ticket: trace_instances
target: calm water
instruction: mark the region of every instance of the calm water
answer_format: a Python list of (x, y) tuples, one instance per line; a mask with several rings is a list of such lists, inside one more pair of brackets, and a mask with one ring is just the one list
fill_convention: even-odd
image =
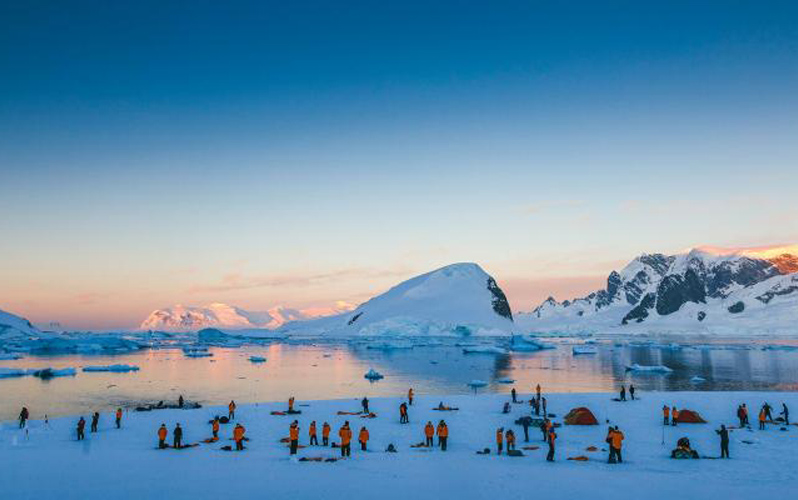
[[(175, 401), (181, 393), (186, 399), (212, 405), (225, 404), (232, 399), (242, 402), (285, 400), (293, 394), (299, 400), (387, 396), (404, 394), (411, 385), (418, 394), (454, 394), (471, 392), (466, 383), (477, 378), (490, 383), (479, 392), (509, 392), (512, 386), (496, 382), (502, 378), (513, 378), (520, 393), (529, 392), (539, 382), (546, 392), (611, 392), (617, 390), (621, 382), (633, 382), (640, 391), (711, 390), (798, 390), (798, 350), (767, 350), (716, 346), (675, 349), (648, 345), (599, 344), (595, 355), (573, 355), (571, 345), (564, 344), (553, 350), (505, 355), (463, 354), (462, 348), (453, 346), (418, 347), (407, 350), (380, 351), (354, 345), (301, 345), (279, 344), (238, 348), (211, 348), (212, 358), (186, 358), (180, 349), (151, 350), (116, 356), (69, 356), (31, 357), (14, 361), (0, 361), (0, 366), (25, 368), (46, 367), (76, 367), (106, 364), (134, 364), (142, 368), (138, 373), (79, 373), (75, 376), (42, 381), (36, 378), (0, 379), (0, 419), (15, 419), (22, 405), (27, 405), (35, 418), (111, 410), (119, 406), (134, 406), (142, 402)], [(632, 363), (647, 365), (663, 364), (675, 370), (670, 375), (642, 374), (626, 371), (625, 366)], [(386, 377), (372, 384), (362, 376), (372, 367)], [(247, 359), (252, 355), (266, 356), (267, 363), (254, 364)], [(698, 375), (707, 381), (695, 383), (689, 379)]]

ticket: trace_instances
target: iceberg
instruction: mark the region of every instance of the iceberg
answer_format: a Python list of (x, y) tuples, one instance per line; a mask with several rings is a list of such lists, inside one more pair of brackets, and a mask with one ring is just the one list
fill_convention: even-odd
[(249, 359), (250, 362), (255, 363), (261, 363), (266, 362), (267, 359), (265, 357), (259, 356), (250, 356)]
[(496, 380), (497, 383), (504, 384), (511, 384), (515, 383), (515, 379), (507, 378), (500, 378)]
[(463, 347), (463, 354), (495, 354), (499, 355), (506, 354), (509, 352), (507, 350), (499, 347), (493, 346), (488, 346), (482, 345), (484, 346)]
[(113, 365), (85, 366), (82, 369), (83, 372), (113, 372), (122, 373), (134, 371), (139, 371), (139, 367), (134, 365), (120, 364), (115, 364)]
[(545, 343), (537, 340), (525, 337), (521, 335), (514, 335), (511, 339), (510, 350), (516, 352), (534, 352), (547, 349), (556, 349), (555, 345), (549, 343)]
[(472, 388), (475, 389), (480, 387), (484, 387), (488, 385), (489, 384), (485, 381), (477, 379), (475, 379), (470, 381), (467, 385)]
[(364, 379), (365, 378), (371, 381), (375, 381), (384, 378), (384, 376), (372, 368), (364, 375)]
[(626, 371), (642, 372), (657, 373), (662, 373), (664, 374), (671, 373), (673, 370), (666, 366), (662, 365), (640, 365), (635, 363), (631, 365), (626, 366)]
[(13, 378), (26, 376), (31, 374), (30, 370), (14, 368), (0, 367), (0, 379), (7, 378)]
[(57, 377), (68, 376), (76, 376), (76, 368), (63, 368), (61, 369), (47, 368), (44, 369), (39, 369), (29, 370), (30, 374), (43, 380), (45, 380)]
[(583, 345), (585, 346), (574, 346), (572, 349), (573, 355), (588, 355), (597, 354), (597, 347), (592, 346)]

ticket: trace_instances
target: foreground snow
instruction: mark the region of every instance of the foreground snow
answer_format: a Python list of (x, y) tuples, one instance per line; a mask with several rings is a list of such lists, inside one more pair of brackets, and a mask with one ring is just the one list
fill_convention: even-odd
[[(302, 463), (289, 459), (287, 448), (278, 441), (287, 435), (291, 417), (269, 415), (273, 410), (285, 410), (285, 402), (239, 406), (237, 419), (247, 427), (248, 449), (241, 453), (219, 451), (221, 444), (231, 444), (232, 425), (222, 426), (220, 443), (183, 450), (156, 450), (155, 430), (163, 421), (171, 430), (178, 421), (185, 430), (184, 442), (196, 442), (210, 435), (209, 418), (226, 412), (220, 408), (125, 413), (122, 430), (114, 429), (111, 414), (102, 414), (99, 431), (80, 443), (73, 440), (76, 417), (54, 420), (47, 426), (40, 420), (31, 421), (28, 437), (11, 422), (0, 427), (0, 468), (4, 480), (0, 486), (4, 498), (24, 499), (177, 498), (351, 498), (367, 496), (383, 499), (416, 498), (618, 498), (620, 490), (625, 498), (667, 499), (680, 498), (751, 498), (786, 497), (798, 484), (795, 450), (796, 426), (784, 433), (771, 426), (765, 431), (734, 430), (731, 435), (731, 460), (670, 460), (669, 453), (678, 438), (686, 435), (701, 455), (718, 456), (718, 440), (713, 431), (720, 423), (733, 424), (736, 405), (743, 401), (756, 410), (765, 400), (778, 409), (782, 401), (798, 412), (798, 395), (790, 393), (643, 393), (641, 401), (616, 403), (610, 394), (547, 394), (549, 411), (561, 417), (579, 405), (592, 409), (602, 426), (559, 428), (557, 462), (547, 464), (539, 433), (531, 430), (532, 445), (542, 447), (520, 458), (475, 455), (475, 450), (493, 446), (496, 427), (514, 428), (523, 447), (523, 430), (512, 423), (528, 411), (528, 405), (513, 405), (510, 416), (500, 412), (507, 395), (418, 397), (410, 410), (411, 425), (398, 424), (398, 399), (372, 399), (371, 408), (379, 417), (374, 419), (335, 415), (339, 411), (359, 411), (358, 400), (299, 402), (300, 444), (306, 444), (309, 420), (332, 423), (334, 437), (344, 420), (349, 420), (356, 433), (362, 424), (368, 427), (372, 438), (367, 454), (354, 445), (350, 460), (333, 463)], [(607, 419), (625, 432), (624, 465), (606, 465), (606, 453), (585, 451), (588, 446), (604, 447)], [(423, 440), (423, 424), (445, 418), (450, 428), (449, 451), (412, 449), (409, 445)], [(662, 445), (661, 407), (663, 403), (699, 411), (709, 423), (666, 428)], [(299, 457), (337, 457), (336, 450), (320, 447), (301, 448)], [(461, 409), (454, 412), (431, 411), (440, 402)], [(567, 456), (588, 455), (589, 462), (566, 461)], [(383, 452), (388, 443), (396, 444), (398, 454)], [(40, 418), (42, 409), (31, 408), (33, 418)]]

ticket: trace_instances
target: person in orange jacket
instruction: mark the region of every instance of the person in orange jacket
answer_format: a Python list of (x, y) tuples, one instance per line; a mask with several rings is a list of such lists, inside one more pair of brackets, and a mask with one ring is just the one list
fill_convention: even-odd
[(157, 433), (159, 441), (159, 448), (162, 449), (166, 448), (166, 440), (168, 435), (168, 431), (165, 425), (165, 424), (162, 423)]
[(213, 419), (211, 426), (212, 424), (212, 432), (213, 438), (214, 440), (218, 440), (218, 433), (220, 428), (220, 424), (218, 416)]
[(231, 400), (231, 401), (228, 406), (228, 419), (231, 420), (235, 418), (235, 414), (236, 406), (235, 402)]
[(290, 455), (295, 455), (298, 449), (299, 429), (298, 421), (295, 420), (291, 425), (289, 431), (290, 451)]
[(309, 445), (314, 445), (318, 446), (317, 434), (316, 423), (315, 421), (312, 421), (309, 428)]
[(341, 440), (341, 456), (346, 457), (351, 456), (351, 444), (352, 432), (349, 425), (349, 421), (346, 421), (339, 431), (339, 436)]
[(330, 425), (326, 422), (324, 422), (322, 429), (322, 435), (323, 441), (322, 439), (323, 446), (328, 446), (329, 444), (329, 437), (331, 429)]
[(432, 447), (434, 444), (433, 436), (434, 438), (435, 428), (429, 420), (424, 429), (425, 439), (425, 447)]
[(766, 412), (764, 408), (764, 406), (760, 411), (758, 416), (759, 426), (759, 430), (766, 430)]
[(447, 451), (448, 431), (448, 427), (444, 420), (441, 420), (438, 425), (437, 428), (438, 443), (442, 451)]
[(670, 408), (666, 405), (664, 405), (662, 410), (663, 412), (663, 423), (665, 426), (669, 425), (670, 412)]
[(540, 428), (542, 432), (544, 442), (547, 442), (549, 432), (553, 426), (552, 427), (551, 421), (547, 418), (541, 423)]
[(116, 428), (119, 429), (121, 428), (122, 411), (121, 407), (116, 410), (115, 418)]
[(414, 392), (412, 388), (411, 387), (408, 391), (408, 402), (411, 407), (413, 403), (414, 393)]
[(243, 443), (244, 437), (246, 430), (240, 423), (235, 426), (233, 434), (234, 439), (236, 446), (236, 451), (242, 451), (244, 448)]
[(293, 396), (289, 398), (288, 403), (288, 413), (290, 413), (294, 412), (294, 407), (295, 399)]
[(608, 463), (622, 463), (622, 455), (621, 453), (622, 443), (624, 439), (624, 434), (619, 430), (618, 426), (613, 427), (608, 434), (608, 442), (610, 449), (610, 453)]
[(678, 409), (674, 406), (671, 411), (671, 424), (672, 426), (676, 426), (679, 415), (679, 413)]
[(507, 449), (508, 453), (511, 450), (515, 450), (515, 436), (514, 432), (510, 429), (508, 429), (505, 434), (505, 440), (507, 445)]
[(363, 426), (359, 432), (359, 436), (358, 439), (361, 445), (361, 450), (363, 451), (367, 451), (367, 443), (369, 439), (369, 433), (365, 426)]
[(498, 428), (496, 432), (497, 454), (501, 455), (503, 448), (504, 433), (504, 429), (502, 428)]
[(407, 404), (403, 402), (400, 405), (399, 409), (400, 413), (400, 424), (404, 424), (409, 423), (408, 408)]
[(555, 450), (555, 444), (557, 437), (556, 433), (553, 426), (549, 429), (547, 441), (549, 445), (549, 449), (546, 460), (550, 462), (554, 462)]

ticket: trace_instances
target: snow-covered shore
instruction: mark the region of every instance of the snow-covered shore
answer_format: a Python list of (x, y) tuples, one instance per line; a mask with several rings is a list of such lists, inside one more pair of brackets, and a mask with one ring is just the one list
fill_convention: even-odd
[[(782, 496), (798, 484), (797, 427), (782, 432), (773, 424), (765, 431), (734, 430), (731, 435), (731, 460), (670, 460), (669, 453), (678, 438), (686, 435), (701, 455), (716, 456), (720, 453), (714, 430), (722, 423), (734, 425), (736, 404), (746, 402), (754, 411), (766, 400), (778, 410), (783, 402), (798, 412), (798, 393), (763, 393), (643, 393), (640, 401), (621, 403), (612, 401), (613, 394), (548, 394), (548, 409), (561, 419), (572, 407), (589, 406), (601, 424), (589, 427), (565, 426), (559, 428), (557, 462), (545, 463), (545, 450), (538, 431), (530, 429), (531, 444), (541, 447), (519, 458), (495, 455), (495, 431), (497, 427), (513, 428), (523, 447), (523, 430), (513, 422), (529, 412), (529, 405), (513, 405), (509, 416), (500, 412), (507, 395), (418, 397), (410, 410), (410, 425), (399, 425), (398, 398), (373, 399), (370, 407), (378, 416), (375, 420), (335, 414), (339, 411), (359, 411), (359, 400), (299, 402), (300, 444), (307, 444), (307, 429), (311, 420), (331, 423), (335, 443), (341, 423), (348, 419), (356, 433), (365, 424), (372, 435), (367, 454), (354, 445), (351, 459), (334, 463), (303, 463), (290, 460), (286, 446), (278, 441), (287, 435), (292, 417), (270, 415), (271, 410), (285, 410), (285, 402), (239, 406), (236, 420), (247, 427), (248, 449), (242, 453), (219, 451), (221, 444), (230, 444), (232, 425), (221, 427), (222, 442), (184, 450), (156, 450), (156, 430), (163, 421), (171, 430), (178, 421), (185, 430), (184, 443), (198, 442), (210, 435), (209, 418), (226, 412), (221, 408), (124, 413), (122, 430), (114, 430), (112, 414), (102, 414), (99, 432), (78, 443), (73, 436), (77, 417), (54, 419), (46, 426), (34, 407), (27, 437), (10, 421), (0, 428), (0, 493), (16, 500), (50, 498), (228, 498), (261, 496), (269, 498), (348, 498), (370, 496), (381, 498), (485, 498), (490, 497), (603, 498), (634, 497), (651, 499)], [(410, 448), (410, 444), (423, 441), (423, 424), (444, 418), (450, 429), (449, 451)], [(605, 449), (606, 420), (625, 432), (624, 465), (606, 465), (606, 452), (586, 452), (588, 445)], [(666, 428), (662, 445), (661, 405), (665, 404), (698, 411), (709, 423)], [(338, 451), (321, 447), (301, 448), (299, 457), (336, 457)], [(440, 400), (461, 410), (445, 413), (431, 410)], [(586, 463), (565, 460), (577, 454), (590, 457)], [(492, 455), (480, 456), (476, 450), (491, 447)], [(398, 453), (383, 452), (390, 442), (397, 447)]]

